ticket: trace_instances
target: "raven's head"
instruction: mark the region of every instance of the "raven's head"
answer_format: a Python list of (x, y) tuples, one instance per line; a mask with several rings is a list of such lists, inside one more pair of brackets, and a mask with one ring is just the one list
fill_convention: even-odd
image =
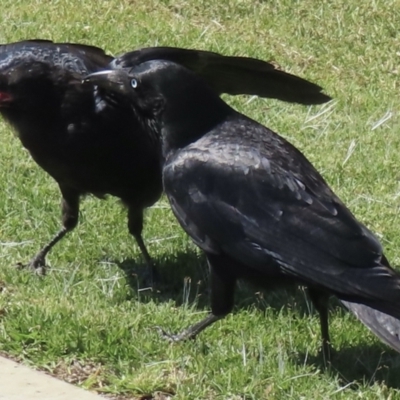
[(94, 109), (96, 105), (95, 95), (92, 89), (81, 85), (82, 77), (88, 74), (106, 66), (112, 58), (105, 55), (101, 49), (78, 44), (58, 43), (42, 40), (28, 40), (0, 45), (0, 113), (13, 127), (26, 147), (28, 140), (40, 142), (39, 138), (59, 135), (71, 126), (79, 126), (74, 122), (80, 122), (79, 118), (84, 117)]
[(35, 61), (30, 58), (18, 57), (12, 55), (6, 60), (0, 58), (0, 113), (4, 118), (8, 122), (15, 128), (17, 134), (20, 138), (25, 137), (28, 132), (43, 131), (45, 126), (50, 126), (53, 120), (58, 114), (58, 110), (62, 101), (63, 93), (52, 82), (53, 73), (47, 64)]
[(99, 86), (107, 91), (111, 91), (129, 101), (138, 116), (144, 123), (164, 139), (164, 153), (174, 148), (180, 148), (194, 141), (209, 131), (233, 111), (203, 79), (181, 65), (169, 61), (159, 60), (155, 60), (142, 63), (132, 68), (119, 68), (95, 73), (88, 76), (83, 80)]
[(48, 78), (49, 74), (48, 68), (44, 65), (40, 63), (30, 63), (25, 60), (14, 60), (8, 65), (0, 64), (0, 108), (4, 108), (14, 107), (22, 109), (29, 106), (35, 106), (41, 99), (46, 97), (51, 86), (51, 82)]
[(90, 71), (85, 64), (90, 64), (90, 59), (86, 60), (80, 45), (59, 44), (46, 41), (37, 40), (33, 41), (23, 41), (4, 45), (0, 45), (0, 112), (4, 114), (9, 109), (37, 112), (39, 110), (54, 107), (59, 104), (66, 91), (71, 91), (71, 82), (80, 83), (82, 77)]
[(164, 109), (165, 101), (163, 94), (156, 90), (152, 81), (136, 71), (136, 68), (121, 68), (119, 69), (107, 70), (94, 73), (87, 76), (83, 81), (85, 83), (91, 83), (99, 87), (106, 92), (115, 96), (125, 102), (128, 101), (140, 117), (151, 120), (157, 119), (160, 114)]

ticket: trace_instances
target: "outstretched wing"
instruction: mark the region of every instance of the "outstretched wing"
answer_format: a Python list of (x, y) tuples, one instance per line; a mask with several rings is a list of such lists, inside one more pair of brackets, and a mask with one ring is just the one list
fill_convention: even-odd
[(224, 56), (214, 52), (168, 47), (154, 47), (152, 48), (145, 48), (123, 54), (116, 58), (111, 64), (111, 68), (123, 68), (132, 67), (149, 60), (168, 60), (180, 64), (202, 76), (218, 93), (226, 93), (234, 95), (241, 94), (247, 94), (270, 98), (274, 98), (288, 102), (294, 102), (302, 104), (320, 104), (329, 101), (330, 97), (322, 93), (321, 87), (304, 79), (277, 69), (273, 64), (257, 59), (245, 57)]
[(268, 274), (283, 274), (306, 284), (323, 288), (346, 300), (363, 299), (385, 311), (400, 317), (400, 280), (393, 270), (381, 263), (382, 249), (374, 235), (357, 220), (332, 192), (323, 179), (299, 151), (274, 133), (250, 120), (244, 118), (234, 121), (229, 121), (182, 151), (166, 167), (164, 173), (164, 185), (173, 210), (184, 228), (204, 250), (225, 253), (247, 266)]

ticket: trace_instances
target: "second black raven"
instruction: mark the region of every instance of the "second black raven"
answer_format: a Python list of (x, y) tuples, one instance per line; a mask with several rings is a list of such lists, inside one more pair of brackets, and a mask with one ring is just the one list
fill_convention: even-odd
[(399, 326), (400, 312), (400, 275), (391, 268), (376, 237), (363, 224), (358, 221), (329, 187), (323, 178), (299, 150), (274, 132), (228, 106), (202, 79), (183, 67), (173, 63), (160, 60), (145, 62), (135, 68), (110, 71), (91, 75), (86, 79), (130, 101), (150, 138), (161, 140), (165, 163), (163, 169), (163, 184), (173, 211), (181, 225), (199, 247), (205, 252), (211, 272), (211, 312), (206, 318), (179, 334), (169, 336), (176, 341), (193, 337), (232, 310), (236, 279), (244, 279), (269, 288), (285, 285), (301, 284), (307, 286), (310, 297), (320, 315), (324, 355), (329, 358), (329, 340), (327, 305), (329, 296), (334, 295), (340, 299), (383, 340), (400, 352), (400, 346), (391, 329)]
[(80, 198), (85, 194), (92, 194), (100, 198), (108, 194), (120, 198), (128, 209), (128, 230), (135, 238), (148, 265), (152, 265), (150, 257), (142, 238), (143, 210), (156, 202), (162, 193), (161, 172), (159, 161), (160, 145), (143, 134), (143, 128), (127, 102), (90, 85), (86, 86), (78, 85), (84, 76), (110, 67), (118, 68), (154, 58), (168, 59), (180, 62), (201, 75), (211, 84), (216, 92), (257, 94), (305, 104), (321, 103), (329, 100), (319, 86), (297, 77), (275, 69), (271, 64), (250, 58), (226, 57), (215, 53), (175, 48), (149, 48), (126, 53), (115, 59), (99, 48), (80, 44), (61, 43), (39, 40), (34, 40), (0, 45), (0, 113), (15, 129), (21, 142), (39, 165), (57, 181), (62, 195), (62, 229), (32, 259), (28, 265), (42, 272), (46, 266), (45, 258), (50, 249), (68, 232), (75, 228), (78, 222)]

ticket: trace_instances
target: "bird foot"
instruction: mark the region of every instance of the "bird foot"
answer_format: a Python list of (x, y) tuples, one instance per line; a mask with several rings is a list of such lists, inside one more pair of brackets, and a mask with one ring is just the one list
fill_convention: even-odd
[(161, 337), (166, 340), (170, 342), (174, 342), (175, 343), (183, 341), (187, 339), (188, 338), (186, 334), (185, 336), (185, 332), (178, 334), (171, 334), (167, 332), (162, 328), (160, 326), (156, 326), (155, 328), (158, 332)]
[(148, 265), (145, 269), (140, 275), (139, 277), (143, 287), (147, 287), (153, 291), (157, 290), (157, 286), (160, 282), (160, 276), (158, 270), (153, 266), (155, 265)]
[(33, 273), (37, 275), (44, 276), (46, 273), (47, 266), (45, 260), (45, 258), (41, 256), (35, 256), (34, 258), (30, 260), (28, 264), (24, 264), (20, 262), (17, 263), (16, 266), (18, 269), (22, 269), (26, 268), (31, 269)]

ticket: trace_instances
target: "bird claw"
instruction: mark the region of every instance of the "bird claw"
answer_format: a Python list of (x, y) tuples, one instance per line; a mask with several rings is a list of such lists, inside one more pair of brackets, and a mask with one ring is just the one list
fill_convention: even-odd
[(162, 327), (158, 326), (155, 326), (155, 328), (158, 332), (161, 337), (166, 340), (170, 342), (174, 342), (175, 343), (183, 340), (183, 338), (179, 334), (177, 335), (171, 334), (165, 331)]
[(45, 259), (42, 257), (34, 257), (28, 264), (24, 264), (20, 262), (19, 261), (16, 265), (17, 269), (23, 269), (27, 268), (33, 271), (35, 275), (43, 276), (46, 274), (47, 264), (46, 266)]

